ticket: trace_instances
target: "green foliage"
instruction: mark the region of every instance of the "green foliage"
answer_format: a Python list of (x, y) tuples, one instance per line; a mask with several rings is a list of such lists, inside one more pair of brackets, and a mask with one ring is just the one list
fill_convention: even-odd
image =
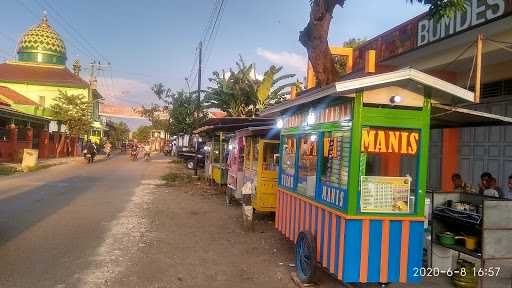
[(118, 122), (108, 121), (106, 125), (108, 129), (108, 130), (105, 131), (106, 136), (109, 140), (113, 142), (124, 141), (128, 140), (130, 130), (128, 126), (125, 122), (121, 121)]
[(367, 39), (365, 38), (349, 38), (349, 39), (343, 42), (343, 47), (348, 48), (354, 48), (366, 43), (367, 41)]
[(286, 89), (297, 84), (293, 82), (277, 85), (283, 81), (296, 76), (293, 74), (278, 75), (283, 68), (273, 65), (265, 72), (262, 80), (255, 79), (254, 65), (246, 65), (241, 57), (236, 63), (236, 70), (230, 69), (229, 73), (215, 71), (209, 79), (211, 84), (207, 89), (205, 100), (205, 107), (218, 109), (226, 113), (232, 117), (249, 117), (254, 116), (257, 112), (277, 103), (284, 101), (289, 93)]
[(142, 115), (149, 120), (152, 124), (153, 129), (158, 130), (163, 130), (172, 135), (175, 135), (181, 133), (190, 134), (203, 122), (206, 117), (206, 115), (202, 109), (201, 103), (198, 100), (197, 91), (193, 94), (182, 91), (174, 92), (171, 88), (166, 88), (161, 82), (153, 85), (152, 90), (162, 104), (154, 104), (149, 107), (143, 107)]
[(92, 106), (92, 102), (88, 100), (86, 96), (81, 94), (68, 94), (67, 92), (59, 91), (59, 95), (54, 99), (55, 103), (50, 106), (50, 111), (55, 119), (65, 125), (72, 134), (85, 135), (89, 133), (92, 123), (92, 117), (91, 112)]
[(141, 126), (139, 126), (136, 131), (133, 132), (133, 138), (135, 139), (139, 142), (144, 142), (149, 141), (149, 140), (151, 137), (151, 131), (153, 130), (151, 126), (147, 126), (143, 125)]
[(201, 103), (197, 99), (198, 97), (182, 90), (173, 94), (169, 111), (170, 121), (170, 129), (169, 131), (172, 136), (181, 133), (190, 134), (199, 127), (202, 122), (206, 119), (206, 115), (202, 109)]
[(257, 107), (258, 111), (261, 111), (268, 107), (284, 101), (289, 93), (284, 91), (285, 89), (296, 85), (296, 83), (292, 82), (281, 85), (275, 87), (279, 82), (295, 77), (295, 74), (286, 74), (281, 76), (277, 76), (283, 68), (282, 66), (278, 66), (272, 65), (264, 74), (263, 80), (258, 82), (258, 87), (257, 92), (258, 100)]
[(0, 166), (0, 176), (7, 176), (15, 174), (17, 171), (16, 167), (8, 166)]

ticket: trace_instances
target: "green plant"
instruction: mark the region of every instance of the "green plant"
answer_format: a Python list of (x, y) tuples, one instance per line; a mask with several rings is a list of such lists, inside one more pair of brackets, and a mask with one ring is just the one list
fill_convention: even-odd
[(50, 106), (50, 109), (53, 117), (58, 121), (65, 125), (72, 134), (81, 135), (86, 135), (89, 133), (92, 123), (92, 102), (88, 100), (86, 96), (79, 94), (68, 94), (67, 92), (59, 91), (59, 95), (54, 99), (55, 103)]
[(0, 166), (0, 176), (7, 176), (15, 174), (17, 172), (17, 168), (16, 167), (8, 166)]

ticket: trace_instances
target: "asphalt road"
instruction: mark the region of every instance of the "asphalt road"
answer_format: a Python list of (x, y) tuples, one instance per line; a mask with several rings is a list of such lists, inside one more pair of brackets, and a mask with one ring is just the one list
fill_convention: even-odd
[(112, 224), (122, 215), (133, 200), (137, 190), (145, 180), (158, 178), (165, 166), (163, 162), (156, 161), (148, 162), (141, 161), (131, 162), (123, 155), (119, 155), (109, 160), (88, 165), (81, 161), (19, 176), (0, 178), (0, 287), (103, 287), (105, 283), (94, 283), (84, 278), (87, 270), (89, 275), (95, 275), (95, 269), (103, 269), (97, 266), (109, 263), (98, 258), (98, 249), (105, 249), (105, 243), (113, 229)]

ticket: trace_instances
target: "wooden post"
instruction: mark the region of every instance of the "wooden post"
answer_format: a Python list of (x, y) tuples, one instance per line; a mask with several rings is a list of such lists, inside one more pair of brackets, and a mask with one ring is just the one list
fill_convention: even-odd
[(478, 34), (477, 38), (476, 53), (476, 66), (475, 87), (475, 102), (478, 103), (480, 102), (481, 80), (481, 74), (482, 54), (483, 34)]

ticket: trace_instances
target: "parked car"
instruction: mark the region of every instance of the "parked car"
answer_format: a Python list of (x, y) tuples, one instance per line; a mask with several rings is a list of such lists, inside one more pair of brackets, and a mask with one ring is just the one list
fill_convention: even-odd
[[(193, 151), (182, 151), (178, 152), (178, 158), (183, 159), (188, 169), (194, 169), (196, 165), (194, 165), (196, 153)], [(197, 160), (198, 168), (204, 168), (205, 164), (205, 158), (206, 152), (204, 148), (204, 143), (199, 143), (198, 148), (199, 153), (197, 155)]]

